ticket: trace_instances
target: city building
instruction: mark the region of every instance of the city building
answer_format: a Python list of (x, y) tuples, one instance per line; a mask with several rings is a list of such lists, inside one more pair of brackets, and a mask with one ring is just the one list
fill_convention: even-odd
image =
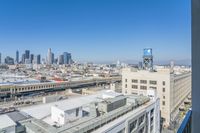
[(5, 59), (5, 64), (12, 65), (14, 64), (14, 59), (9, 56), (8, 55)]
[(191, 69), (179, 67), (174, 67), (174, 62), (171, 62), (170, 66), (166, 67), (167, 66), (155, 66), (155, 70), (153, 67), (153, 62), (152, 49), (150, 48), (146, 48), (148, 49), (144, 49), (143, 62), (143, 68), (124, 68), (122, 71), (122, 93), (124, 94), (128, 94), (147, 95), (148, 91), (151, 90), (156, 90), (156, 94), (160, 99), (160, 103), (161, 115), (164, 126), (169, 127), (173, 123), (175, 122), (177, 118), (179, 113), (179, 109), (183, 103), (191, 93)]
[(21, 63), (24, 64), (25, 62), (25, 54), (22, 54), (22, 56)]
[(52, 56), (51, 63), (54, 64), (54, 53), (52, 53)]
[(31, 54), (30, 57), (31, 65), (33, 63), (34, 55), (35, 54)]
[(17, 124), (7, 115), (0, 115), (0, 121), (1, 119), (0, 126), (0, 133), (16, 133), (16, 126)]
[(37, 55), (37, 64), (41, 64), (41, 55)]
[(64, 51), (63, 56), (64, 64), (71, 64), (72, 62), (71, 53), (65, 52)]
[(64, 64), (64, 55), (59, 55), (58, 60), (58, 64), (60, 65)]
[(19, 51), (16, 51), (16, 59), (15, 60), (17, 65), (19, 62)]
[(51, 48), (48, 49), (47, 60), (47, 64), (50, 65), (52, 64), (52, 55)]
[(25, 59), (30, 59), (30, 50), (25, 50)]
[(171, 71), (171, 68), (166, 68), (155, 70), (156, 71), (141, 70), (134, 68), (126, 68), (122, 70), (122, 93), (125, 94), (147, 95), (148, 90), (152, 89), (156, 90), (157, 94), (160, 99), (160, 103), (161, 115), (166, 126), (169, 126), (171, 122), (173, 122), (176, 118), (178, 114), (179, 110), (179, 108), (183, 102), (191, 92), (191, 72), (181, 72), (183, 73)]
[[(131, 133), (160, 133), (160, 122), (159, 103), (159, 99), (151, 99), (145, 96), (131, 95), (126, 96), (116, 92), (109, 90), (105, 91), (101, 91), (96, 94), (86, 96), (82, 96), (78, 97), (55, 102), (26, 107), (20, 108), (19, 112), (14, 112), (18, 117), (18, 123), (15, 127), (17, 130), (20, 127), (24, 127), (24, 131), (34, 133), (85, 133), (89, 132), (94, 133), (124, 133), (122, 132)], [(7, 130), (10, 125), (14, 126), (14, 122), (6, 127), (4, 126)], [(9, 114), (8, 117), (11, 119), (17, 119), (15, 118), (11, 118)]]
[(31, 64), (31, 59), (25, 59), (25, 63), (23, 64)]

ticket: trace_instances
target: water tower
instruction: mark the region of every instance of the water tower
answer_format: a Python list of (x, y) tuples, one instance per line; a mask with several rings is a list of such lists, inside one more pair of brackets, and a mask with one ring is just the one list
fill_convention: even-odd
[(143, 51), (143, 68), (146, 70), (153, 70), (153, 61), (152, 48), (145, 48)]

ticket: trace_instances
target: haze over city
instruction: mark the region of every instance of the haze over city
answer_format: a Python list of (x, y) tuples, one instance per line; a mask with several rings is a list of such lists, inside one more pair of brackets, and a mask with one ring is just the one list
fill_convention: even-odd
[(34, 54), (41, 54), (44, 59), (46, 57), (48, 48), (52, 49), (56, 56), (65, 51), (72, 53), (75, 61), (111, 62), (109, 63), (119, 60), (131, 63), (136, 63), (141, 60), (142, 48), (153, 48), (153, 52), (155, 57), (155, 62), (162, 63), (169, 63), (170, 60), (175, 60), (176, 63), (190, 64), (191, 55), (190, 48), (191, 39), (190, 30), (190, 2), (186, 0), (168, 0), (164, 1), (156, 0), (151, 1), (147, 0), (137, 1), (106, 1), (105, 5), (103, 1), (61, 1), (57, 2), (53, 1), (0, 1), (0, 42), (2, 57), (9, 56), (15, 57), (16, 50), (19, 50), (20, 54), (24, 52), (27, 48), (29, 50)]

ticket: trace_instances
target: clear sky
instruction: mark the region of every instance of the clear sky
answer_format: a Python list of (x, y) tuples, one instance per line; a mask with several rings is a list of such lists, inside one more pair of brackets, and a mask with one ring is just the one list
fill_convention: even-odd
[(9, 55), (15, 58), (15, 51), (19, 50), (21, 55), (24, 50), (28, 49), (35, 54), (42, 54), (43, 57), (46, 56), (48, 48), (52, 48), (52, 51), (57, 55), (65, 51), (71, 52), (75, 60), (84, 61), (112, 61), (120, 59), (121, 60), (140, 60), (142, 56), (142, 52), (143, 48), (149, 47), (153, 48), (154, 57), (158, 60), (182, 60), (191, 58), (191, 43), (190, 22), (191, 16), (190, 0), (0, 0), (0, 51), (4, 56)]

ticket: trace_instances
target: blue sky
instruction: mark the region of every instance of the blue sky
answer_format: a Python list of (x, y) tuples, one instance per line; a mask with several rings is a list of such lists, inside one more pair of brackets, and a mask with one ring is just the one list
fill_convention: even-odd
[(149, 47), (153, 48), (153, 53), (156, 60), (183, 60), (191, 58), (191, 38), (190, 27), (191, 23), (190, 6), (190, 0), (16, 0), (2, 0), (0, 3), (0, 51), (3, 56), (8, 55), (15, 57), (15, 51), (19, 50), (21, 55), (25, 49), (30, 49), (33, 54), (42, 54), (43, 57), (46, 56), (48, 48), (52, 48), (52, 51), (57, 55), (65, 51), (71, 52), (76, 61), (114, 61), (119, 59), (122, 60), (140, 60), (142, 56), (142, 52), (143, 48)]

